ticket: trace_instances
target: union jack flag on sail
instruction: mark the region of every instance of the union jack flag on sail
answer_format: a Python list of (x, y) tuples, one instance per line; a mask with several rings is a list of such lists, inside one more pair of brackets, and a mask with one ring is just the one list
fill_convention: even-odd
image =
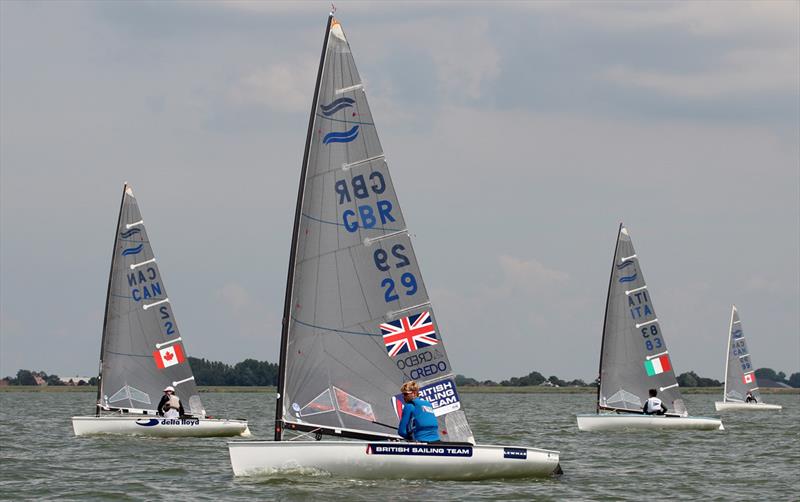
[(399, 354), (410, 352), (439, 343), (430, 313), (427, 311), (385, 323), (380, 325), (385, 346), (389, 356), (393, 357)]

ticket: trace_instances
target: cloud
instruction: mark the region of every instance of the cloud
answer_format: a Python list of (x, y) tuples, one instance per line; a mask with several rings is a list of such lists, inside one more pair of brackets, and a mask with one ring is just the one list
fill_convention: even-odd
[(504, 277), (504, 283), (509, 286), (523, 286), (530, 289), (546, 291), (553, 287), (565, 284), (569, 279), (569, 275), (565, 272), (548, 268), (536, 259), (524, 260), (509, 256), (504, 255), (499, 257), (498, 261)]
[(617, 2), (589, 3), (581, 1), (559, 1), (555, 2), (533, 2), (520, 4), (525, 8), (530, 8), (543, 12), (568, 16), (610, 30), (617, 30), (651, 32), (655, 29), (678, 29), (698, 36), (713, 37), (736, 35), (756, 34), (767, 39), (787, 39), (796, 35), (799, 3), (787, 1), (752, 1), (722, 2), (706, 1), (678, 2)]
[(468, 16), (454, 19), (450, 16), (429, 15), (423, 18), (404, 21), (393, 20), (359, 30), (358, 41), (370, 40), (374, 42), (369, 45), (358, 43), (360, 61), (381, 61), (389, 55), (401, 53), (404, 58), (413, 57), (417, 66), (430, 63), (430, 69), (435, 75), (435, 85), (442, 101), (475, 100), (485, 95), (488, 87), (501, 73), (501, 55), (493, 40), (489, 21), (486, 17)]
[(286, 112), (301, 112), (307, 109), (309, 100), (308, 89), (308, 82), (313, 82), (315, 73), (315, 65), (312, 57), (301, 57), (298, 61), (275, 64), (265, 68), (252, 70), (239, 78), (229, 91), (229, 98), (236, 105), (246, 106), (251, 104), (264, 105), (274, 110)]
[(729, 99), (733, 94), (750, 93), (789, 92), (796, 91), (800, 85), (800, 63), (796, 58), (796, 51), (786, 50), (762, 49), (764, 50), (738, 50), (724, 54), (716, 67), (709, 67), (698, 71), (670, 72), (663, 70), (646, 70), (623, 65), (612, 66), (600, 74), (599, 78), (624, 86), (642, 88), (664, 94), (686, 98), (704, 98)]

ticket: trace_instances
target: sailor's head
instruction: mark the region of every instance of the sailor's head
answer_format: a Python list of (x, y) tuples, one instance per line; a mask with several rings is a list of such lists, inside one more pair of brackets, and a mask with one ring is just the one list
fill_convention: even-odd
[(175, 392), (175, 390), (173, 386), (168, 386), (162, 391), (168, 394), (174, 394)]
[(404, 383), (401, 387), (401, 392), (403, 396), (405, 402), (410, 402), (419, 395), (419, 386), (416, 382), (412, 380)]
[(657, 395), (657, 390), (653, 388), (654, 389), (649, 389), (649, 396), (652, 397), (656, 397)]

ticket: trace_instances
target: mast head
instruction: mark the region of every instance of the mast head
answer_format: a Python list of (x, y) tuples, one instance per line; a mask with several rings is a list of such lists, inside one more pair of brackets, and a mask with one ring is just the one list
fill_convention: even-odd
[(342, 41), (346, 41), (346, 39), (340, 23), (334, 16), (331, 21), (330, 33)]

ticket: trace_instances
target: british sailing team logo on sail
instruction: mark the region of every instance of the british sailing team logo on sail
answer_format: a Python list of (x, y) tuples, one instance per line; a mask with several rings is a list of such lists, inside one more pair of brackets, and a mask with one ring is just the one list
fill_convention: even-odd
[(435, 345), (439, 343), (430, 313), (428, 311), (406, 317), (380, 325), (384, 343), (389, 356), (393, 357), (399, 354), (416, 351), (421, 348)]

